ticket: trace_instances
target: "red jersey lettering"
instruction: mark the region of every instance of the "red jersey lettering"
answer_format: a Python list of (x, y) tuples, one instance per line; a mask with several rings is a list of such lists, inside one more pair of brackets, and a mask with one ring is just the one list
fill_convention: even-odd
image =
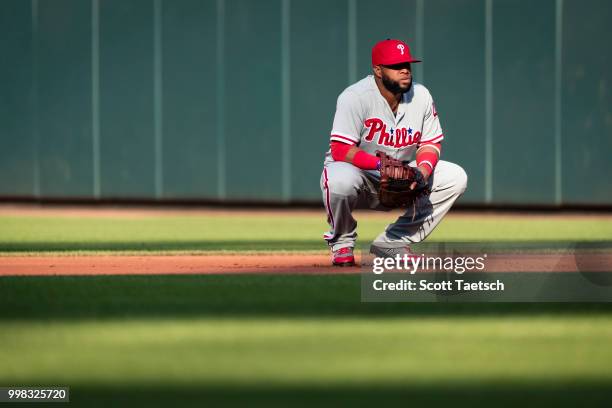
[(365, 126), (370, 129), (369, 134), (365, 137), (365, 141), (371, 142), (373, 139), (376, 133), (383, 129), (383, 122), (381, 119), (375, 118), (369, 118), (371, 119), (367, 119), (364, 123)]

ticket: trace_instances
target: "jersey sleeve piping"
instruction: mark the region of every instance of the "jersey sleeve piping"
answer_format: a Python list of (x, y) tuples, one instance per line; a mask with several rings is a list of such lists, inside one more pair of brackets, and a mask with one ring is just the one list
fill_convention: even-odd
[(333, 141), (337, 141), (354, 145), (355, 145), (359, 142), (354, 137), (346, 134), (344, 134), (337, 132), (332, 132), (330, 139)]
[(439, 143), (440, 142), (444, 139), (444, 135), (442, 134), (439, 135), (429, 140), (421, 140), (420, 145), (431, 144)]

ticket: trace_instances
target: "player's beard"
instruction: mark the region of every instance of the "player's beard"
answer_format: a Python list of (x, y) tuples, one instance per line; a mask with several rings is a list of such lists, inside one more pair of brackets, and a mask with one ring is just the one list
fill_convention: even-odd
[(381, 77), (383, 84), (387, 90), (393, 94), (403, 94), (409, 91), (411, 87), (412, 83), (412, 78), (410, 82), (406, 87), (402, 87), (398, 82), (393, 80), (387, 76), (383, 73)]

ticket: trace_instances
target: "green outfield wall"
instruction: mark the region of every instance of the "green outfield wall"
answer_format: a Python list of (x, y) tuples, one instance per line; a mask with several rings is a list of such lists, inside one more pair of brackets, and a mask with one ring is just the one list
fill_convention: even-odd
[(415, 77), (432, 91), (445, 133), (443, 158), (462, 164), (470, 178), (463, 204), (612, 205), (612, 46), (612, 2), (607, 0), (392, 0), (381, 2), (358, 0), (2, 0), (0, 10), (0, 197), (113, 199), (117, 198), (276, 201), (319, 200), (319, 178), (337, 97), (346, 86), (370, 73), (370, 48), (378, 39), (404, 38), (425, 62), (415, 67)]

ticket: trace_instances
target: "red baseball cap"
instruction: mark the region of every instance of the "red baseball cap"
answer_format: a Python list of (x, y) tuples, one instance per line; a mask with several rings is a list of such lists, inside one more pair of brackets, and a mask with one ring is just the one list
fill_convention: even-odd
[(393, 39), (389, 39), (378, 42), (372, 49), (372, 65), (394, 65), (408, 62), (409, 63), (417, 63), (422, 61), (420, 60), (414, 59), (411, 54), (409, 46), (402, 41)]

